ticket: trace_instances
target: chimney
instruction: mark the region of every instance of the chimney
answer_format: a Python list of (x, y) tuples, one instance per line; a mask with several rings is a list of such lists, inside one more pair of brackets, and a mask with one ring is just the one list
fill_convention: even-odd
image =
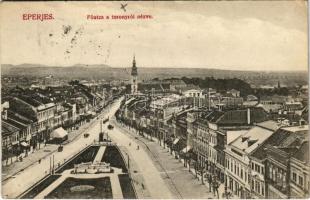
[(1, 111), (2, 119), (7, 120), (7, 112), (10, 106), (9, 107), (9, 102), (7, 101), (5, 102), (1, 105)]
[(251, 123), (250, 114), (251, 116), (250, 109), (251, 108), (247, 108), (247, 124), (249, 125)]
[(304, 122), (301, 118), (299, 121), (299, 127), (302, 128), (304, 127)]
[(7, 109), (4, 109), (2, 115), (2, 119), (7, 120)]

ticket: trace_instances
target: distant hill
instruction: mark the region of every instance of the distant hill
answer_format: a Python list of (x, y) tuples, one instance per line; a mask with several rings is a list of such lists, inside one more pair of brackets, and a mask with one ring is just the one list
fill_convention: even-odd
[[(223, 78), (238, 78), (254, 85), (277, 85), (279, 80), (282, 86), (288, 86), (300, 84), (308, 84), (308, 72), (267, 72), (245, 71), (210, 69), (198, 68), (157, 68), (138, 68), (139, 80), (146, 80), (156, 78), (169, 78), (174, 77), (178, 78), (185, 77), (197, 77), (202, 78), (206, 77)], [(69, 80), (74, 79), (104, 79), (108, 80), (123, 79), (130, 79), (130, 68), (115, 68), (105, 65), (93, 65), (79, 64), (72, 66), (65, 67), (59, 66), (47, 66), (36, 64), (25, 64), (17, 65), (3, 64), (1, 67), (1, 72), (3, 76), (34, 76), (41, 77), (49, 75), (60, 78), (65, 78)]]

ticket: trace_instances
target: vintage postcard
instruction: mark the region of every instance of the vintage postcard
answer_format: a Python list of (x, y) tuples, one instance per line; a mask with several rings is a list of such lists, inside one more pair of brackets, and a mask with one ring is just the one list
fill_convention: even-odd
[(280, 199), (309, 198), (310, 184), (308, 98), (308, 1), (285, 1), (144, 1), (66, 2), (2, 2), (0, 11), (1, 108), (1, 197), (5, 199), (217, 199)]

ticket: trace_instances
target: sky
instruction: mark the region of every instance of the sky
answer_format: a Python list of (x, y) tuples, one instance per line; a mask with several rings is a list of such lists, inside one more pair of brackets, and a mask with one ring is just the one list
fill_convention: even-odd
[[(191, 67), (242, 70), (266, 70), (270, 71), (289, 70), (307, 70), (307, 43), (307, 7), (305, 1), (238, 1), (158, 2), (127, 2), (126, 12), (120, 8), (120, 2), (113, 2), (6, 2), (1, 4), (1, 63), (12, 64), (32, 63), (55, 66), (68, 66), (78, 64), (104, 64), (114, 67), (130, 67), (132, 63), (132, 58), (135, 53), (138, 67)], [(131, 15), (129, 14), (140, 15), (138, 14), (151, 15), (153, 19), (115, 20), (87, 20), (87, 15)], [(22, 15), (26, 13), (52, 13), (55, 20), (43, 21), (36, 21), (22, 20)]]

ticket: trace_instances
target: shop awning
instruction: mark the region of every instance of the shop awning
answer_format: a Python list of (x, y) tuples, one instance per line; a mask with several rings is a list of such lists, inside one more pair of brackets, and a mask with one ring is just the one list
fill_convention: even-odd
[(176, 138), (173, 143), (174, 145), (178, 143), (179, 142), (179, 138)]
[(191, 146), (187, 146), (181, 151), (184, 153), (190, 152), (189, 151), (193, 148)]
[(29, 144), (25, 142), (21, 142), (20, 145), (24, 147), (28, 147), (29, 145)]
[(50, 136), (52, 137), (50, 138), (63, 138), (67, 136), (68, 135), (67, 131), (66, 131), (61, 127), (59, 128), (58, 128), (53, 131)]

